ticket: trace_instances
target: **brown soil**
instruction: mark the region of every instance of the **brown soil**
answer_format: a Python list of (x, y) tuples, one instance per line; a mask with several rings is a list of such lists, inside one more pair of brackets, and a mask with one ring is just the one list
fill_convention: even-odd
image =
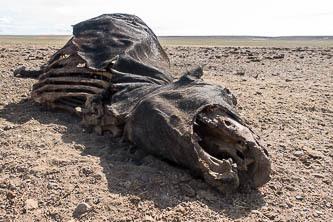
[[(131, 154), (131, 149), (125, 145), (117, 145), (108, 135), (100, 136), (85, 130), (79, 125), (79, 119), (67, 113), (47, 111), (31, 100), (29, 95), (32, 85), (37, 80), (13, 77), (13, 70), (22, 65), (30, 69), (37, 69), (56, 51), (57, 47), (36, 47), (12, 44), (0, 49), (0, 221), (332, 221), (333, 215), (333, 82), (333, 48), (267, 48), (167, 47), (176, 77), (193, 65), (206, 65), (204, 77), (207, 81), (224, 85), (229, 88), (237, 95), (239, 103), (239, 111), (256, 133), (260, 135), (272, 158), (272, 180), (260, 189), (249, 192), (224, 195), (210, 188), (201, 179), (191, 177), (186, 170), (138, 152)], [(91, 207), (78, 219), (73, 218), (73, 212), (81, 201), (86, 203)]]

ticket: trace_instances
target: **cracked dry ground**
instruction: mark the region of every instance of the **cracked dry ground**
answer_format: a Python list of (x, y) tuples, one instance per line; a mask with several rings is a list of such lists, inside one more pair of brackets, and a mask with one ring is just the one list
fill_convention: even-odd
[[(239, 105), (238, 109), (256, 133), (260, 135), (272, 158), (272, 180), (257, 191), (227, 195), (222, 195), (209, 187), (201, 180), (190, 176), (187, 171), (159, 160), (151, 156), (144, 156), (138, 152), (131, 154), (129, 147), (118, 145), (110, 139), (108, 135), (102, 136), (87, 132), (79, 126), (79, 119), (66, 113), (43, 110), (40, 106), (31, 100), (29, 95), (32, 85), (37, 80), (13, 78), (13, 70), (22, 64), (29, 69), (36, 69), (48, 59), (59, 47), (49, 47), (7, 44), (0, 49), (0, 221), (211, 221), (332, 221), (333, 215), (332, 173), (333, 163), (333, 48), (286, 48), (166, 47), (176, 76), (194, 64), (206, 64), (204, 77), (207, 81), (221, 84), (231, 89), (238, 96)], [(73, 212), (80, 202), (86, 202), (91, 208), (78, 219), (73, 218)]]

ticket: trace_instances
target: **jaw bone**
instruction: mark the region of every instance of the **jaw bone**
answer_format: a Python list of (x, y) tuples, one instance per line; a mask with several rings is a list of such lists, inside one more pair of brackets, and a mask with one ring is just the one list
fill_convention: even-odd
[(195, 149), (198, 154), (200, 160), (201, 168), (204, 172), (204, 177), (207, 182), (224, 192), (232, 192), (240, 186), (247, 184), (254, 188), (261, 186), (269, 180), (270, 167), (270, 163), (265, 151), (261, 145), (257, 141), (252, 131), (244, 125), (230, 117), (229, 115), (222, 111), (217, 109), (213, 110), (207, 109), (199, 113), (196, 117), (194, 125), (195, 143)]

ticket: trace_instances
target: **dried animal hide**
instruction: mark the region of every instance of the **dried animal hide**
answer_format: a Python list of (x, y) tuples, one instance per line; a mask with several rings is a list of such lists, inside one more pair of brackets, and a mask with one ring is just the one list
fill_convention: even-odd
[(192, 173), (202, 176), (207, 183), (226, 193), (237, 191), (242, 186), (249, 186), (254, 188), (264, 185), (270, 178), (270, 162), (267, 151), (260, 144), (256, 135), (244, 123), (235, 110), (236, 98), (230, 90), (219, 85), (205, 83), (201, 78), (203, 70), (199, 67), (186, 73), (178, 81), (173, 81), (169, 67), (169, 60), (153, 32), (142, 20), (135, 16), (122, 14), (112, 14), (97, 17), (80, 23), (74, 26), (73, 36), (64, 47), (52, 57), (39, 77), (39, 82), (33, 86), (32, 99), (48, 107), (64, 109), (82, 116), (82, 124), (94, 128), (99, 134), (108, 131), (114, 136), (121, 136), (130, 142), (154, 155), (164, 158), (190, 169)]

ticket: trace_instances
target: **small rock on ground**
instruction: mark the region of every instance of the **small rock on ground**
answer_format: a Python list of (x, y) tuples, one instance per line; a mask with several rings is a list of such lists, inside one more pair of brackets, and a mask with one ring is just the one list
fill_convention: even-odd
[(25, 203), (27, 211), (28, 210), (30, 210), (38, 208), (38, 201), (34, 199), (27, 199)]
[(293, 154), (294, 156), (299, 157), (304, 155), (304, 152), (302, 151), (295, 151)]
[(76, 218), (80, 218), (81, 216), (89, 211), (90, 211), (91, 207), (90, 205), (84, 202), (83, 202), (79, 204), (78, 205), (74, 211), (73, 213), (73, 217)]

